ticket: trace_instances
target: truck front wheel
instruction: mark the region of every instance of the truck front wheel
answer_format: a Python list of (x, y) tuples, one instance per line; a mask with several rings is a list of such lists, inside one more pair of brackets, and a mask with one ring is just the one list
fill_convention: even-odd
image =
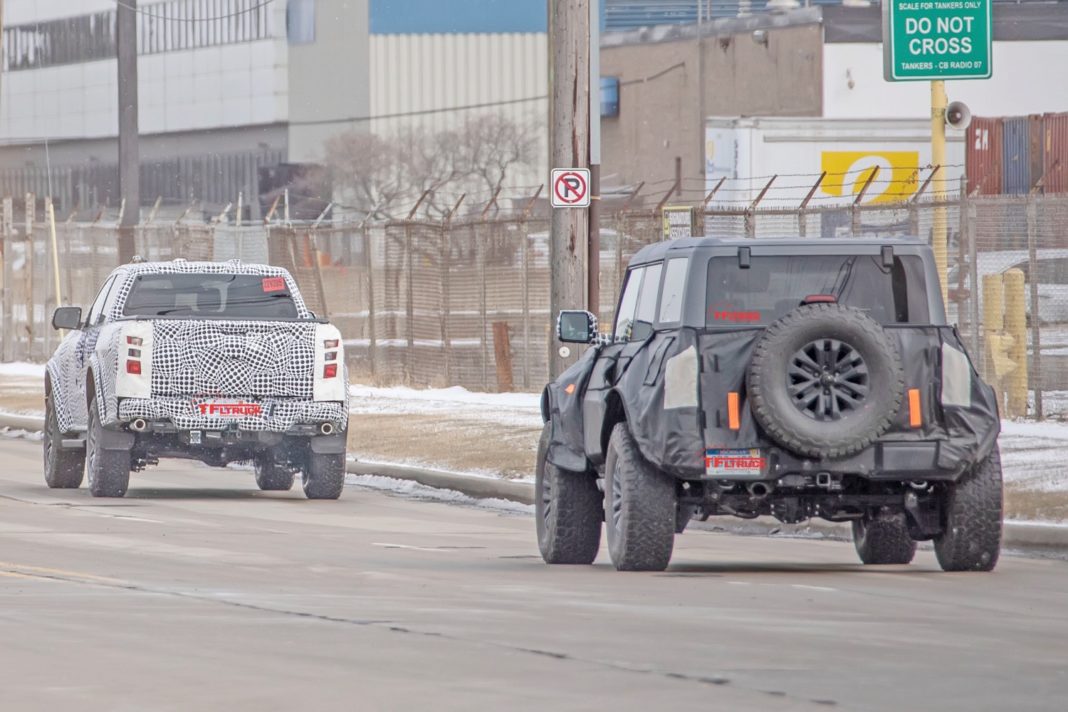
[(565, 471), (546, 461), (550, 435), (550, 423), (545, 423), (537, 451), (535, 482), (535, 508), (538, 545), (543, 559), (547, 564), (591, 564), (596, 558), (600, 545), (602, 513), (602, 493), (597, 489), (596, 479), (588, 473)]
[(652, 467), (642, 456), (625, 423), (616, 424), (610, 439), (605, 467), (606, 476), (604, 504), (609, 553), (617, 570), (645, 571), (662, 571), (667, 567), (672, 554), (675, 530), (676, 508), (675, 483), (671, 478)]

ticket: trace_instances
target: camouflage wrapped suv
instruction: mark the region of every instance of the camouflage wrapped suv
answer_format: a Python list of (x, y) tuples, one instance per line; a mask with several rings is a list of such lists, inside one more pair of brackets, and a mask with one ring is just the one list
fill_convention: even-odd
[(910, 563), (919, 540), (932, 540), (940, 565), (947, 570), (992, 570), (999, 555), (1002, 518), (1001, 469), (997, 444), (1000, 423), (994, 391), (978, 377), (956, 328), (947, 324), (932, 252), (918, 240), (736, 240), (696, 238), (649, 245), (632, 258), (616, 309), (612, 336), (597, 335), (595, 317), (583, 311), (562, 311), (556, 327), (560, 341), (593, 344), (578, 361), (543, 391), (543, 430), (537, 460), (537, 534), (542, 555), (548, 563), (591, 563), (597, 555), (604, 520), (611, 560), (619, 570), (663, 570), (671, 558), (674, 537), (694, 518), (771, 516), (789, 524), (815, 517), (852, 524), (856, 549), (864, 564)]

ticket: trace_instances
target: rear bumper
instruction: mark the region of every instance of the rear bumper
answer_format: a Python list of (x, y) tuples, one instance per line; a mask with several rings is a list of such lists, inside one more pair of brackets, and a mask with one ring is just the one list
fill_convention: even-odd
[(247, 414), (236, 416), (203, 415), (191, 399), (170, 397), (148, 399), (124, 398), (119, 400), (117, 421), (111, 425), (124, 427), (139, 419), (145, 420), (146, 430), (161, 433), (191, 431), (272, 433), (305, 436), (319, 435), (323, 424), (330, 424), (334, 432), (342, 432), (347, 429), (348, 413), (342, 402), (263, 399), (255, 402), (260, 406), (258, 414)]

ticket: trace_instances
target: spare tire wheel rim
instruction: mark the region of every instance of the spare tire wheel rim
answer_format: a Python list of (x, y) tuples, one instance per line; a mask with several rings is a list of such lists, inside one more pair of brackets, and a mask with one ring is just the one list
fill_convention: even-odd
[(837, 421), (850, 416), (863, 408), (869, 393), (870, 377), (867, 363), (859, 351), (844, 340), (829, 338), (819, 338), (806, 344), (792, 354), (787, 366), (787, 389), (793, 404), (799, 411), (814, 420), (822, 422)]

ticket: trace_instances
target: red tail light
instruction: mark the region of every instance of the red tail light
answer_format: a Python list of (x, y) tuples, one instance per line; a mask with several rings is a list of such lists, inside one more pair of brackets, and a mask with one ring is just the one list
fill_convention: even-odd
[(126, 372), (129, 374), (139, 375), (142, 373), (141, 366), (141, 361), (129, 359), (126, 363)]
[(330, 363), (324, 365), (323, 378), (333, 378), (337, 376), (337, 370), (338, 366), (337, 363)]
[(836, 296), (827, 294), (816, 294), (807, 296), (802, 300), (802, 304), (827, 303), (836, 303), (837, 300)]

